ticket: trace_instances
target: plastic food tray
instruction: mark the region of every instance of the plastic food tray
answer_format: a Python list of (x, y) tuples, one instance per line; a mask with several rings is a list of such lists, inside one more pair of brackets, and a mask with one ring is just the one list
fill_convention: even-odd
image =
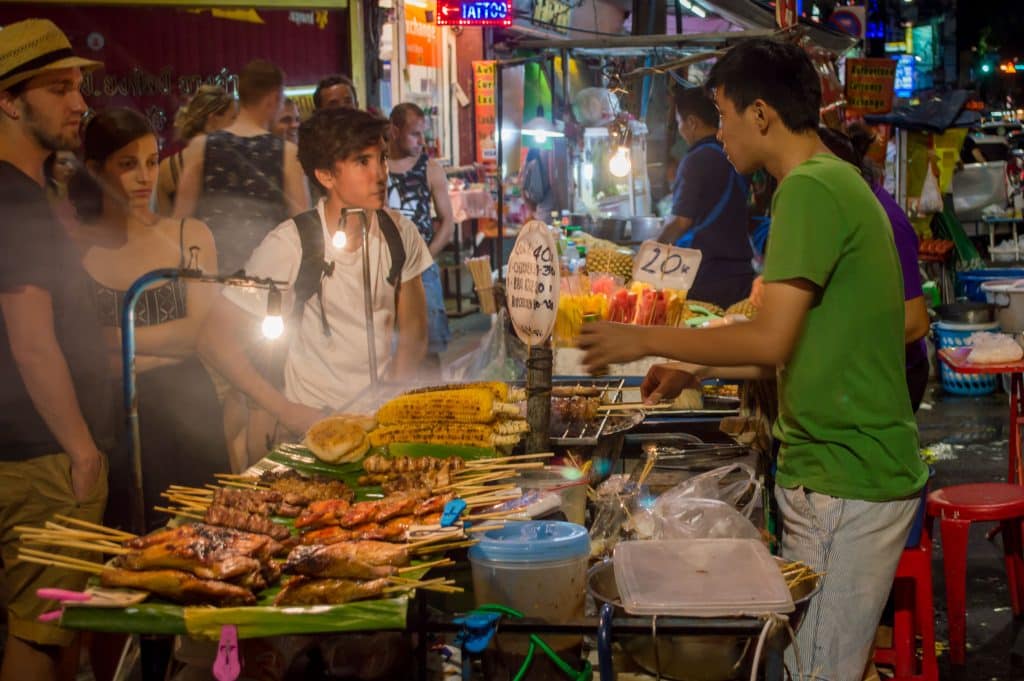
[(760, 541), (748, 539), (691, 539), (622, 542), (614, 550), (614, 572), (623, 607), (628, 613), (636, 615), (670, 615), (688, 617), (737, 617), (793, 612), (794, 606), (790, 593), (776, 561)]

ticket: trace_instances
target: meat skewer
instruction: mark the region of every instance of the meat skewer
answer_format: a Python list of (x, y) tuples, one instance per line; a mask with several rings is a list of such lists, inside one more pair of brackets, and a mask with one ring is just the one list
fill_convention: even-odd
[(284, 568), (287, 572), (309, 576), (324, 577), (345, 577), (368, 578), (389, 576), (397, 573), (397, 568), (408, 566), (410, 559), (408, 550), (403, 546), (374, 541), (360, 541), (356, 542), (343, 542), (327, 545), (303, 545), (291, 550)]
[(390, 583), (386, 578), (373, 579), (369, 581), (357, 581), (349, 579), (312, 579), (305, 577), (297, 577), (290, 580), (282, 589), (273, 603), (278, 606), (287, 606), (333, 604), (341, 604), (373, 597), (382, 594)]
[(230, 528), (269, 536), (278, 541), (286, 541), (292, 535), (286, 526), (273, 522), (269, 517), (254, 513), (249, 513), (240, 509), (216, 505), (211, 505), (204, 514), (203, 519), (207, 524)]
[(176, 570), (156, 570), (136, 571), (112, 568), (99, 573), (101, 584), (106, 587), (121, 587), (139, 589), (185, 604), (214, 603), (218, 605), (250, 605), (256, 603), (256, 598), (249, 589), (222, 581), (206, 579), (200, 579), (189, 573)]

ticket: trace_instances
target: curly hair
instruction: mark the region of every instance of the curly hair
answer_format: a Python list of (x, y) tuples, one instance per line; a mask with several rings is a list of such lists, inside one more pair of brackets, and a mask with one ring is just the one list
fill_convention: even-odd
[(345, 160), (371, 146), (383, 145), (387, 143), (388, 120), (362, 110), (350, 109), (326, 109), (315, 111), (312, 116), (302, 123), (299, 130), (298, 158), (306, 175), (314, 185), (326, 190), (316, 177), (315, 170), (331, 170), (336, 162)]
[(187, 141), (203, 132), (210, 116), (222, 114), (230, 107), (234, 105), (234, 98), (220, 86), (212, 85), (202, 85), (188, 103), (177, 112), (174, 122), (174, 127), (178, 138), (182, 141)]

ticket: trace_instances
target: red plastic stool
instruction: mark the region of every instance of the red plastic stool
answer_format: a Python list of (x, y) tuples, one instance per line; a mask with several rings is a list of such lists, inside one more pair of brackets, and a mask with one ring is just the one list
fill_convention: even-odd
[[(902, 553), (893, 584), (894, 618), (892, 648), (875, 648), (874, 663), (892, 666), (895, 670), (891, 681), (939, 681), (935, 651), (934, 614), (931, 559), (932, 555), (932, 542), (929, 530), (925, 522), (918, 546), (907, 548)], [(917, 662), (917, 638), (920, 638), (921, 652), (920, 663)]]
[(953, 664), (963, 665), (965, 661), (965, 620), (966, 558), (969, 526), (973, 522), (995, 521), (1000, 523), (1004, 550), (1004, 559), (1014, 616), (1020, 615), (1024, 609), (1024, 559), (1022, 555), (1021, 524), (1024, 519), (1024, 486), (1006, 483), (978, 483), (953, 486), (937, 490), (928, 495), (927, 512), (929, 518), (939, 518), (942, 542), (950, 645), (950, 659)]

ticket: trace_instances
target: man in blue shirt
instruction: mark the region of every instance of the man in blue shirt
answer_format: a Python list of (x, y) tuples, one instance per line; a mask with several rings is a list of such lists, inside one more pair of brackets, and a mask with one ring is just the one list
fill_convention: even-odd
[(713, 102), (701, 88), (687, 88), (675, 87), (672, 93), (675, 104), (675, 114), (679, 132), (690, 148), (680, 163), (674, 180), (672, 213), (659, 238), (660, 242), (701, 250), (703, 255), (698, 275), (689, 293), (690, 299), (710, 302), (725, 307), (748, 297), (753, 279), (752, 252), (748, 237), (747, 182), (733, 167), (716, 138), (719, 122), (719, 114)]

